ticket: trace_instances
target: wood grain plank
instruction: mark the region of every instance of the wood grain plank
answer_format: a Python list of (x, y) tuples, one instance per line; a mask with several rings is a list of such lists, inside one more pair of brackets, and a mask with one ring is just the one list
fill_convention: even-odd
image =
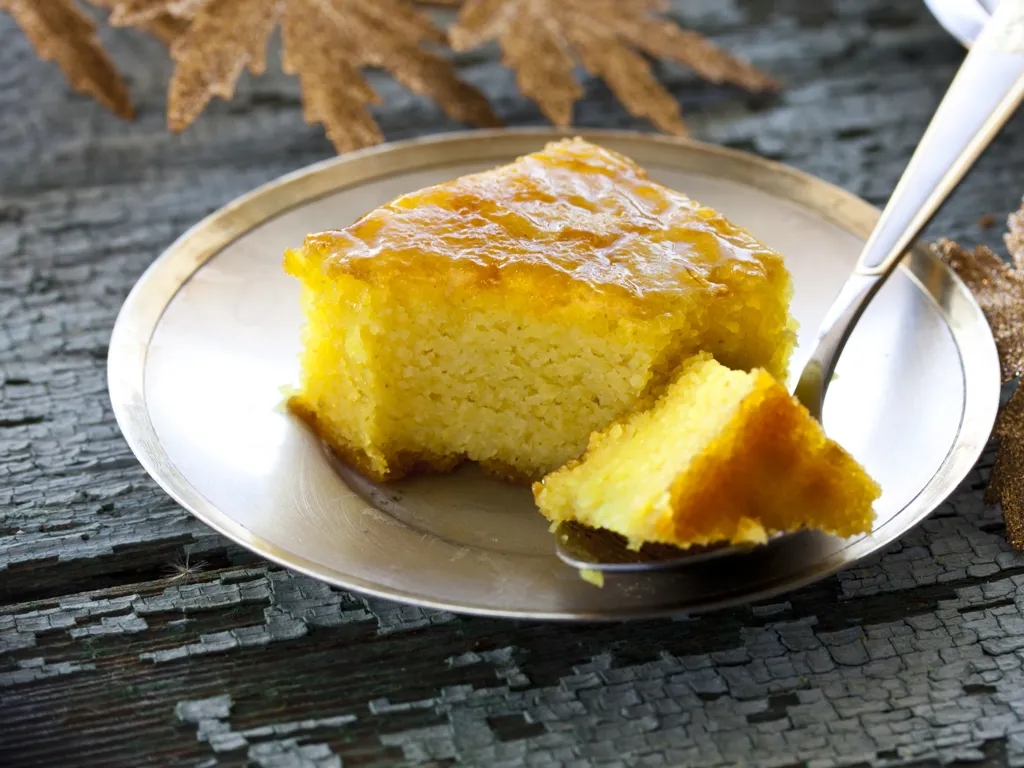
[(352, 596), (284, 571), (239, 568), (198, 574), (193, 582), (155, 581), (126, 589), (14, 607), (0, 615), (0, 669), (6, 754), (18, 756), (18, 765), (45, 765), (72, 747), (79, 765), (130, 764), (141, 755), (160, 764), (196, 764), (211, 758), (231, 764), (270, 764), (268, 754), (342, 759), (347, 766), (452, 760), (467, 765), (511, 765), (528, 753), (552, 764), (594, 764), (628, 755), (627, 764), (647, 765), (655, 756), (669, 764), (765, 764), (778, 758), (877, 763), (891, 758), (966, 759), (993, 750), (1005, 731), (1019, 726), (1022, 638), (1005, 630), (1023, 626), (1020, 575), (963, 586), (945, 586), (838, 601), (836, 582), (804, 590), (785, 602), (738, 609), (692, 619), (588, 627), (453, 617)]
[[(780, 602), (684, 621), (572, 627), (461, 618), (349, 595), (260, 563), (177, 508), (142, 471), (118, 433), (106, 395), (105, 356), (113, 319), (131, 285), (166, 245), (201, 217), (265, 180), (331, 155), (320, 130), (304, 125), (296, 82), (275, 67), (259, 81), (244, 78), (235, 101), (213, 103), (190, 131), (175, 137), (164, 129), (168, 60), (161, 45), (123, 30), (103, 30), (104, 39), (129, 81), (140, 119), (124, 124), (66, 88), (53, 66), (37, 61), (8, 18), (0, 15), (0, 605), (0, 747), (11, 765), (51, 765), (73, 751), (77, 765), (463, 765), (896, 764), (962, 759), (994, 764), (1023, 760), (1024, 560), (1003, 543), (1000, 513), (980, 500), (990, 453), (952, 499), (887, 552)], [(658, 78), (681, 100), (695, 136), (794, 164), (879, 203), (886, 198), (963, 53), (917, 1), (688, 0), (673, 4), (677, 16), (784, 81), (785, 91), (765, 98), (701, 83), (681, 68), (658, 65)], [(998, 245), (999, 230), (976, 226), (983, 213), (1002, 219), (1024, 192), (1024, 115), (1010, 124), (929, 230), (965, 242)], [(375, 75), (384, 103), (375, 113), (390, 140), (460, 128), (430, 104)], [(462, 74), (489, 94), (502, 117), (513, 126), (543, 123), (490, 50), (458, 58)], [(639, 127), (599, 83), (589, 80), (575, 115), (580, 126)], [(187, 581), (174, 577), (185, 558), (206, 564)]]

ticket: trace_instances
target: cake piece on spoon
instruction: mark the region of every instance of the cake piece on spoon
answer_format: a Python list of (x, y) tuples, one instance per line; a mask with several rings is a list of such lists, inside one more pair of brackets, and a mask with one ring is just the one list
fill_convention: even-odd
[(826, 436), (820, 424), (766, 371), (731, 371), (703, 352), (685, 362), (664, 394), (651, 409), (636, 413), (592, 435), (586, 454), (533, 485), (535, 499), (543, 514), (554, 522), (573, 521), (621, 534), (635, 549), (648, 542), (687, 548), (696, 545), (765, 543), (771, 534), (812, 527), (844, 537), (871, 531), (874, 503), (881, 489), (843, 448)]

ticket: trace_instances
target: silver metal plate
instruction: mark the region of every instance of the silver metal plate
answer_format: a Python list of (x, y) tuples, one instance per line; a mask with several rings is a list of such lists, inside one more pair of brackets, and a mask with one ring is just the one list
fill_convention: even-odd
[[(877, 296), (848, 345), (824, 409), (825, 428), (860, 460), (884, 488), (873, 533), (848, 541), (809, 531), (740, 555), (702, 561), (680, 571), (608, 577), (604, 588), (593, 587), (555, 557), (546, 521), (535, 511), (529, 490), (484, 478), (475, 468), (387, 485), (370, 483), (330, 458), (313, 435), (282, 409), (282, 387), (296, 383), (301, 319), (298, 284), (281, 270), (282, 253), (312, 231), (345, 226), (366, 211), (404, 192), (506, 162), (562, 134), (534, 129), (460, 134), (393, 144), (332, 159), (261, 187), (210, 216), (181, 237), (146, 272), (126, 300), (113, 332), (109, 361), (110, 393), (117, 419), (131, 447), (147, 470), (178, 502), (216, 530), (268, 559), (336, 585), (400, 601), (469, 613), (548, 619), (611, 619), (684, 613), (764, 598), (812, 582), (875, 552), (927, 516), (968, 474), (989, 436), (998, 405), (999, 369), (990, 330), (968, 291), (947, 268), (922, 249), (914, 253)], [(659, 180), (723, 212), (785, 255), (795, 282), (794, 313), (802, 325), (793, 371), (799, 371), (819, 320), (851, 267), (879, 212), (866, 203), (823, 181), (750, 155), (671, 138), (622, 132), (580, 131), (585, 137), (630, 155)]]

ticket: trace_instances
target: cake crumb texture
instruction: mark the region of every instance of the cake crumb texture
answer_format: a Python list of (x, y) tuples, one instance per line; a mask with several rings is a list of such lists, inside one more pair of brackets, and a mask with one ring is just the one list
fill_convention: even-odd
[(784, 378), (795, 339), (795, 325), (788, 311), (792, 283), (780, 255), (720, 214), (653, 181), (629, 158), (578, 139), (557, 142), (507, 165), (413, 192), (376, 209), (345, 229), (312, 234), (285, 256), (285, 269), (300, 280), (305, 317), (300, 386), (288, 403), (331, 446), (371, 478), (386, 481), (418, 470), (444, 471), (467, 459), (515, 482), (532, 482), (582, 453), (592, 432), (654, 401), (684, 359), (703, 349), (736, 370), (762, 368)]

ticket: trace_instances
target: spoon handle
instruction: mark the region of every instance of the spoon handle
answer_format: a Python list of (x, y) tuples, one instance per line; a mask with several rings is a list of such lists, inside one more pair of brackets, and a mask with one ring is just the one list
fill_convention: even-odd
[[(805, 374), (813, 373), (819, 402), (804, 404), (818, 408), (844, 344), (867, 304), (929, 221), (1024, 98), (1024, 0), (1001, 0), (994, 14), (975, 41), (933, 117), (860, 256), (853, 273), (833, 303), (819, 329), (817, 343)], [(809, 397), (812, 390), (802, 378), (796, 395), (803, 401), (802, 388)]]
[(1016, 108), (1024, 94), (1024, 0), (1001, 0), (993, 17), (975, 41), (933, 117), (860, 257), (855, 271), (865, 275), (880, 275), (890, 271)]

